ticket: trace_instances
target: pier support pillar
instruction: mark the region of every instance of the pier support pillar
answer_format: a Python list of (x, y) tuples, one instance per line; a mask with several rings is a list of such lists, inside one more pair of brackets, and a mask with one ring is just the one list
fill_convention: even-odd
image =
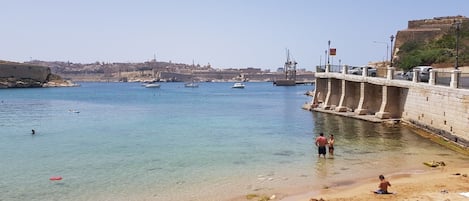
[(379, 112), (376, 113), (375, 116), (381, 119), (387, 119), (391, 117), (390, 113), (386, 111), (387, 106), (388, 102), (388, 87), (386, 86), (382, 86), (382, 100)]
[(341, 94), (339, 104), (335, 109), (336, 112), (345, 112), (347, 111), (347, 107), (344, 106), (345, 102), (344, 99), (345, 101), (346, 91), (346, 81), (347, 80), (343, 79), (340, 81), (342, 82), (341, 87)]
[(363, 107), (365, 99), (365, 84), (366, 83), (362, 82), (360, 84), (360, 98), (359, 103), (357, 108), (354, 112), (359, 115), (366, 115), (368, 112), (368, 110), (364, 108)]
[(327, 83), (327, 89), (326, 89), (327, 91), (325, 99), (323, 103), (322, 109), (326, 109), (324, 110), (330, 109), (331, 105), (330, 104), (331, 101), (330, 98), (331, 100), (332, 82), (331, 78), (328, 78)]

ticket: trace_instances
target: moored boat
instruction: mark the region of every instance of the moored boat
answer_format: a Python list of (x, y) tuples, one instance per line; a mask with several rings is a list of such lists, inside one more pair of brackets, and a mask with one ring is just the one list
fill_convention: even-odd
[(242, 83), (236, 83), (231, 87), (234, 88), (245, 88), (245, 85)]
[(191, 83), (185, 83), (185, 85), (184, 86), (188, 88), (197, 88), (200, 86), (198, 84), (194, 82), (189, 82)]
[(160, 88), (160, 84), (156, 83), (148, 83), (150, 84), (146, 84), (145, 87), (146, 88)]

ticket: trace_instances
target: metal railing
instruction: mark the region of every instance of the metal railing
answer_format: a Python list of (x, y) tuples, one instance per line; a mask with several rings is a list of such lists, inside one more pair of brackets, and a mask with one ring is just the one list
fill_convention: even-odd
[(436, 71), (435, 74), (435, 85), (448, 86), (450, 86), (451, 78), (451, 72), (442, 72)]
[[(399, 77), (394, 77), (395, 67), (388, 67), (386, 70), (386, 74), (385, 79), (391, 80), (394, 79), (409, 80), (413, 82), (419, 82), (426, 83), (432, 85), (449, 86), (447, 87), (456, 88), (469, 89), (469, 73), (463, 73), (459, 70), (446, 71), (430, 70), (429, 74), (425, 74), (425, 77), (420, 77), (420, 73), (419, 70), (414, 70), (411, 75), (413, 79), (410, 79), (410, 76), (405, 76), (405, 74), (401, 74)], [(328, 66), (317, 66), (317, 73), (323, 73), (321, 72), (330, 73), (336, 73), (349, 74), (348, 70), (349, 66), (345, 65), (341, 66), (334, 66), (330, 65)], [(357, 76), (372, 76), (365, 67), (360, 75), (354, 74)]]
[(458, 85), (458, 89), (459, 88), (469, 89), (469, 73), (462, 73), (461, 72), (459, 81)]

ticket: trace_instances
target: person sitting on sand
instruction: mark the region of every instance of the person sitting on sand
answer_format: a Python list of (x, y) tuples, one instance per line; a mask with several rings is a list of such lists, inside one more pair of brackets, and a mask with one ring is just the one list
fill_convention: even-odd
[(379, 175), (380, 183), (378, 187), (380, 188), (373, 193), (380, 194), (390, 194), (387, 190), (389, 185), (390, 186), (391, 186), (390, 182), (384, 179), (386, 178), (382, 175)]

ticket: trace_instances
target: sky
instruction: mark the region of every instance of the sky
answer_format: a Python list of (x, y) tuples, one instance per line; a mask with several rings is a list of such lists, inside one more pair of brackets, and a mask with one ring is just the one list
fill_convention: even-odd
[(326, 0), (322, 1), (312, 0), (0, 0), (0, 60), (23, 62), (32, 60), (55, 61), (68, 61), (76, 63), (113, 62), (144, 62), (154, 59), (167, 62), (205, 65), (210, 63), (213, 68), (245, 68), (250, 67), (273, 70), (283, 66), (286, 59), (286, 50), (290, 50), (290, 56), (299, 63), (297, 67), (312, 70), (315, 65), (324, 64), (329, 39), (331, 48), (336, 48), (338, 54), (329, 60), (333, 64), (360, 65), (365, 65), (369, 62), (385, 60), (390, 52), (390, 36), (406, 28), (409, 20), (430, 19), (436, 17), (461, 15), (469, 17), (469, 0)]

